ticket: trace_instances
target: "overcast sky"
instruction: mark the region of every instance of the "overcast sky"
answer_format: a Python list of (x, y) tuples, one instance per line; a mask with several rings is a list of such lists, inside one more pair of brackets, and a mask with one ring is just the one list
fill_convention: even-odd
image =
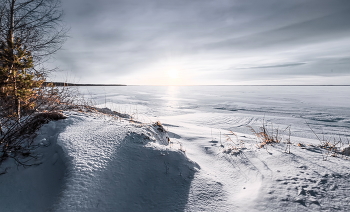
[(51, 65), (56, 65), (65, 72), (56, 73), (52, 78), (56, 80), (65, 80), (83, 83), (108, 83), (157, 85), (162, 84), (328, 84), (350, 84), (350, 0), (344, 0), (97, 0), (62, 0), (63, 8), (65, 12), (64, 22), (70, 27), (69, 37), (62, 50), (55, 55), (55, 59)]

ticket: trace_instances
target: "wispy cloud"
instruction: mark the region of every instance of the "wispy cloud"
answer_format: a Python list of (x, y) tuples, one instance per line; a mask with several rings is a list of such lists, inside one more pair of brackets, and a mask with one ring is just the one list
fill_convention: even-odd
[(289, 67), (296, 66), (298, 66), (306, 64), (307, 63), (287, 63), (285, 64), (280, 64), (272, 65), (260, 66), (244, 67), (239, 68), (239, 67), (237, 68), (233, 68), (236, 69), (258, 69), (273, 68)]

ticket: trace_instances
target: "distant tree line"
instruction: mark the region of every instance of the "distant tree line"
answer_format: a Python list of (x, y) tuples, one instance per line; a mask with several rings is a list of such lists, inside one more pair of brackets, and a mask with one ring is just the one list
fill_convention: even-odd
[(58, 82), (43, 82), (42, 86), (53, 86), (51, 85), (56, 86), (125, 86), (127, 85), (119, 84), (99, 84), (83, 83), (74, 83)]

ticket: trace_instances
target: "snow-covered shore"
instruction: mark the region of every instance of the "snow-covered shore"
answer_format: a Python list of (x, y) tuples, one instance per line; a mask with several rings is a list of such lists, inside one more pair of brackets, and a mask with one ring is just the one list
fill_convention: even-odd
[[(282, 143), (268, 145), (263, 148), (257, 148), (258, 139), (254, 135), (238, 133), (233, 134), (228, 131), (219, 131), (222, 133), (213, 135), (212, 132), (221, 130), (195, 126), (190, 124), (184, 125), (182, 118), (178, 117), (163, 117), (164, 122), (173, 123), (167, 129), (175, 134), (169, 133), (177, 140), (185, 144), (187, 156), (198, 164), (201, 168), (193, 181), (194, 186), (198, 182), (197, 178), (204, 176), (220, 184), (220, 194), (215, 206), (210, 208), (202, 207), (203, 211), (297, 211), (301, 210), (308, 211), (350, 211), (350, 162), (349, 157), (343, 155), (329, 156), (325, 161), (325, 156), (329, 154), (328, 150), (320, 149), (318, 140), (295, 137), (291, 137), (290, 153), (286, 152), (288, 146), (286, 142), (289, 136), (284, 136)], [(197, 211), (198, 207), (193, 207), (191, 211)]]
[[(9, 161), (6, 165), (10, 167), (5, 175), (0, 176), (0, 201), (1, 211), (282, 211), (350, 211), (350, 163), (349, 158), (341, 155), (323, 160), (327, 151), (318, 147), (320, 141), (297, 137), (291, 137), (292, 143), (289, 154), (285, 152), (287, 144), (283, 142), (257, 149), (257, 138), (250, 134), (236, 133), (189, 124), (183, 121), (184, 116), (162, 117), (163, 127), (155, 124), (144, 124), (121, 118), (100, 114), (76, 112), (67, 112), (68, 119), (48, 123), (40, 131), (35, 142), (51, 145), (37, 150), (40, 155), (41, 165), (27, 168), (17, 168)], [(220, 134), (212, 133), (216, 132), (220, 130)], [(299, 142), (303, 147), (297, 146)]]
[(2, 211), (150, 211), (185, 210), (191, 181), (199, 166), (188, 159), (181, 150), (169, 148), (167, 134), (162, 127), (154, 124), (145, 125), (106, 115), (89, 113), (70, 112), (67, 119), (55, 122), (51, 122), (40, 130), (36, 142), (48, 144), (51, 146), (38, 149), (42, 164), (24, 169), (19, 166), (18, 171), (12, 160), (7, 163), (7, 173), (0, 177), (0, 205)]

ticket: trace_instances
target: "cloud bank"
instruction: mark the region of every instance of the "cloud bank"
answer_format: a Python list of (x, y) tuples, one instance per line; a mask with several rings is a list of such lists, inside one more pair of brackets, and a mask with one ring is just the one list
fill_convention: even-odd
[[(249, 0), (245, 1), (233, 0), (149, 0), (145, 1), (135, 0), (74, 0), (62, 0), (65, 13), (65, 21), (71, 28), (70, 37), (62, 49), (56, 56), (53, 64), (73, 73), (80, 82), (89, 83), (156, 84), (242, 84), (251, 83), (268, 84), (276, 82), (289, 84), (292, 79), (302, 79), (301, 84), (325, 83), (325, 77), (329, 79), (328, 84), (349, 84), (350, 74), (350, 36), (350, 0), (297, 0), (291, 1), (269, 0)], [(166, 73), (175, 70), (178, 74), (178, 79), (171, 79)], [(295, 85), (299, 81), (292, 80)]]

